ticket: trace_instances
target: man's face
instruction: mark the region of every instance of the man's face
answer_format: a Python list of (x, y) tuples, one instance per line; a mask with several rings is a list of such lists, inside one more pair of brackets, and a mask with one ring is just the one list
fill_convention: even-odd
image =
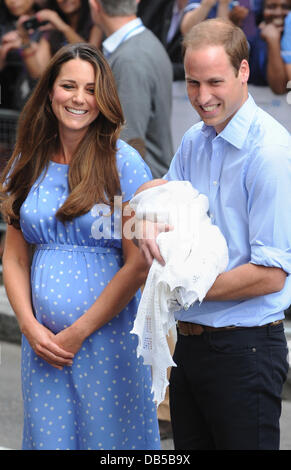
[(249, 66), (246, 60), (242, 61), (240, 69), (237, 75), (223, 46), (205, 46), (200, 49), (187, 48), (184, 62), (186, 79), (188, 96), (192, 105), (206, 124), (214, 127), (217, 133), (221, 132), (248, 97), (247, 82), (249, 74)]
[(284, 26), (284, 20), (291, 8), (291, 0), (265, 0), (265, 4), (263, 12), (264, 21), (268, 24), (273, 23), (276, 27), (281, 28)]

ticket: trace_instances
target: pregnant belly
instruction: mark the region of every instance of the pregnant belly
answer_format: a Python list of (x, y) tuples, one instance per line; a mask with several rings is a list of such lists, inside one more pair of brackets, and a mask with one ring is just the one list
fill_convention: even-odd
[(51, 251), (49, 258), (47, 252), (39, 253), (33, 263), (32, 276), (32, 298), (35, 314), (38, 321), (55, 333), (57, 333), (72, 324), (89, 309), (112, 278), (120, 267), (118, 261), (115, 256), (102, 256), (99, 254), (93, 254), (89, 256), (88, 253), (77, 256), (77, 253), (68, 254), (58, 253), (52, 256)]

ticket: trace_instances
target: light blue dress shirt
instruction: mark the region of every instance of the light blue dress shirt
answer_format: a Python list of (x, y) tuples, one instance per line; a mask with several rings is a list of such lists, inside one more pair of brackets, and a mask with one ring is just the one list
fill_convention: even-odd
[(103, 48), (103, 52), (105, 57), (109, 57), (122, 43), (134, 36), (143, 32), (145, 28), (140, 18), (137, 18), (127, 23), (109, 36), (108, 38), (104, 40), (102, 44)]
[(279, 123), (255, 104), (251, 95), (220, 134), (216, 135), (215, 129), (200, 122), (186, 132), (167, 172), (164, 178), (168, 180), (188, 180), (197, 189), (209, 198), (209, 215), (224, 235), (229, 249), (229, 261), (228, 270), (249, 262), (260, 265), (282, 268), (288, 274), (284, 288), (280, 292), (238, 301), (205, 301), (195, 304), (186, 311), (176, 313), (177, 319), (218, 327), (234, 325), (251, 327), (268, 323), (284, 318), (284, 311), (291, 303), (291, 135)]

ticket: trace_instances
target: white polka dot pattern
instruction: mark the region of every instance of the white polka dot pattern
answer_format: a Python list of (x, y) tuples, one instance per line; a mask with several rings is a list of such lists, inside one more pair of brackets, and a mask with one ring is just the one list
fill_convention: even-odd
[[(127, 307), (116, 317), (86, 340), (75, 357), (72, 367), (66, 367), (60, 372), (35, 355), (24, 336), (22, 346), (22, 373), (24, 413), (23, 449), (97, 450), (160, 449), (160, 443), (155, 405), (152, 400), (150, 371), (136, 355), (137, 338), (130, 334), (141, 293), (137, 293)], [(45, 176), (35, 183), (21, 209), (21, 227), (27, 241), (37, 245), (33, 260), (31, 279), (33, 305), (37, 319), (55, 333), (67, 327), (88, 309), (122, 265), (121, 239), (118, 231), (112, 232), (111, 238), (94, 238), (91, 232), (92, 225), (100, 215), (95, 209), (65, 225), (56, 219), (54, 214), (68, 196), (68, 166), (51, 162)], [(129, 200), (137, 188), (151, 177), (149, 170), (136, 152), (124, 142), (119, 141), (117, 163), (124, 201)]]

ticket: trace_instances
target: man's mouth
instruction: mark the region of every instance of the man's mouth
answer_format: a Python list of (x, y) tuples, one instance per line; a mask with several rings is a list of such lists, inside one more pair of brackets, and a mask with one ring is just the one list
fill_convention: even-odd
[(200, 107), (203, 111), (210, 112), (214, 111), (219, 105), (220, 104), (216, 104), (214, 105), (203, 106), (201, 104)]

